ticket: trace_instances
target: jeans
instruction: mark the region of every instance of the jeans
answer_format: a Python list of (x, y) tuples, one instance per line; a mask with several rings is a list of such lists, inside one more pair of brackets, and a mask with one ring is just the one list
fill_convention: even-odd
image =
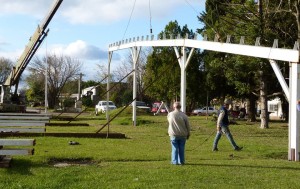
[(215, 137), (213, 145), (213, 149), (217, 149), (217, 146), (220, 139), (222, 135), (222, 131), (224, 133), (230, 142), (234, 149), (238, 148), (238, 147), (235, 142), (232, 136), (228, 127), (229, 126), (221, 126), (221, 130), (217, 132), (216, 136)]
[(185, 149), (186, 137), (177, 137), (171, 136), (173, 137), (170, 137), (172, 149), (171, 156), (171, 164), (184, 164), (185, 162)]

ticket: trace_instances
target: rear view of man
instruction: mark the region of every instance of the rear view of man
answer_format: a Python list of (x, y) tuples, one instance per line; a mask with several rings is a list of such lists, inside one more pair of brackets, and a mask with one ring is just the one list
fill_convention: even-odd
[(181, 165), (185, 164), (185, 144), (190, 135), (190, 127), (187, 115), (184, 113), (180, 111), (181, 105), (178, 101), (173, 104), (173, 111), (168, 114), (167, 118), (169, 123), (168, 132), (168, 133), (170, 137), (172, 149), (171, 158), (171, 164), (177, 165)]

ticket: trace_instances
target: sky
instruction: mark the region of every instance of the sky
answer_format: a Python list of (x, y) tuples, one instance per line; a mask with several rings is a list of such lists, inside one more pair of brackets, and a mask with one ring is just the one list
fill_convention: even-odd
[[(63, 0), (58, 10), (52, 19), (48, 27), (50, 30), (47, 37), (35, 55), (41, 57), (50, 54), (66, 55), (77, 59), (83, 63), (82, 71), (83, 75), (83, 80), (98, 80), (101, 78), (97, 74), (98, 67), (97, 64), (107, 67), (108, 61), (108, 48), (109, 44), (124, 39), (141, 36), (150, 35), (150, 28), (152, 28), (152, 34), (156, 35), (161, 32), (170, 21), (177, 21), (181, 27), (187, 25), (189, 29), (195, 31), (202, 26), (196, 17), (204, 10), (206, 0), (103, 0)], [(43, 20), (56, 0), (0, 0), (0, 57), (8, 58), (15, 63), (22, 53), (30, 38), (38, 26)], [(111, 65), (113, 69), (117, 68), (130, 50), (114, 51), (113, 58)]]

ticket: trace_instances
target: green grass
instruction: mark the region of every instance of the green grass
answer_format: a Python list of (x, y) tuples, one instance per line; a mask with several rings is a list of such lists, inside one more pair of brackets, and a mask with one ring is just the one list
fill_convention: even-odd
[[(47, 188), (51, 189), (78, 188), (170, 188), (261, 188), (300, 188), (300, 162), (292, 162), (287, 160), (288, 142), (288, 130), (287, 123), (278, 122), (270, 123), (270, 129), (263, 130), (259, 128), (259, 122), (251, 124), (239, 120), (237, 125), (231, 125), (231, 131), (238, 145), (243, 146), (243, 150), (239, 152), (233, 151), (226, 137), (221, 138), (218, 152), (211, 152), (215, 131), (215, 122), (209, 118), (197, 116), (190, 117), (192, 128), (191, 138), (186, 143), (186, 166), (175, 166), (170, 164), (170, 153), (171, 149), (168, 134), (166, 116), (139, 115), (136, 128), (132, 126), (131, 115), (124, 114), (114, 120), (110, 125), (110, 132), (124, 133), (127, 137), (126, 139), (67, 138), (57, 137), (36, 137), (35, 156), (13, 156), (12, 168), (0, 168), (0, 188)], [(86, 114), (79, 117), (77, 122), (90, 123), (88, 127), (73, 126), (63, 127), (48, 127), (47, 132), (94, 132), (106, 122), (104, 115), (96, 116), (92, 114)], [(79, 142), (81, 145), (68, 145), (70, 140)], [(70, 163), (65, 167), (56, 167), (57, 163)], [(107, 132), (106, 128), (101, 132)]]

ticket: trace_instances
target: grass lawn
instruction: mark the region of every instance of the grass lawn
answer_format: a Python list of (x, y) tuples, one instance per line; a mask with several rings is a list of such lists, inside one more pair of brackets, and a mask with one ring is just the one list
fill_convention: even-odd
[[(182, 166), (170, 165), (170, 158), (171, 147), (167, 133), (167, 126), (166, 116), (156, 116), (148, 115), (138, 116), (138, 126), (132, 127), (130, 114), (117, 117), (109, 126), (110, 132), (124, 133), (127, 139), (75, 138), (51, 137), (34, 137), (37, 142), (34, 156), (13, 156), (12, 167), (0, 169), (0, 188), (31, 188), (65, 189), (86, 188), (169, 188), (175, 189), (184, 188), (300, 188), (300, 162), (292, 162), (287, 160), (288, 142), (288, 130), (287, 123), (279, 122), (271, 122), (269, 129), (259, 129), (259, 122), (251, 123), (244, 121), (237, 121), (237, 125), (231, 125), (231, 131), (238, 145), (245, 148), (239, 152), (233, 151), (225, 135), (221, 138), (218, 152), (211, 152), (215, 131), (215, 122), (208, 118), (200, 116), (190, 116), (192, 128), (191, 136), (186, 145), (186, 165)], [(90, 126), (47, 127), (47, 132), (94, 132), (106, 122), (103, 115), (98, 116), (90, 115), (81, 115), (76, 122), (89, 123)], [(78, 141), (80, 145), (69, 145), (68, 141)], [(106, 132), (107, 128), (101, 131)]]

